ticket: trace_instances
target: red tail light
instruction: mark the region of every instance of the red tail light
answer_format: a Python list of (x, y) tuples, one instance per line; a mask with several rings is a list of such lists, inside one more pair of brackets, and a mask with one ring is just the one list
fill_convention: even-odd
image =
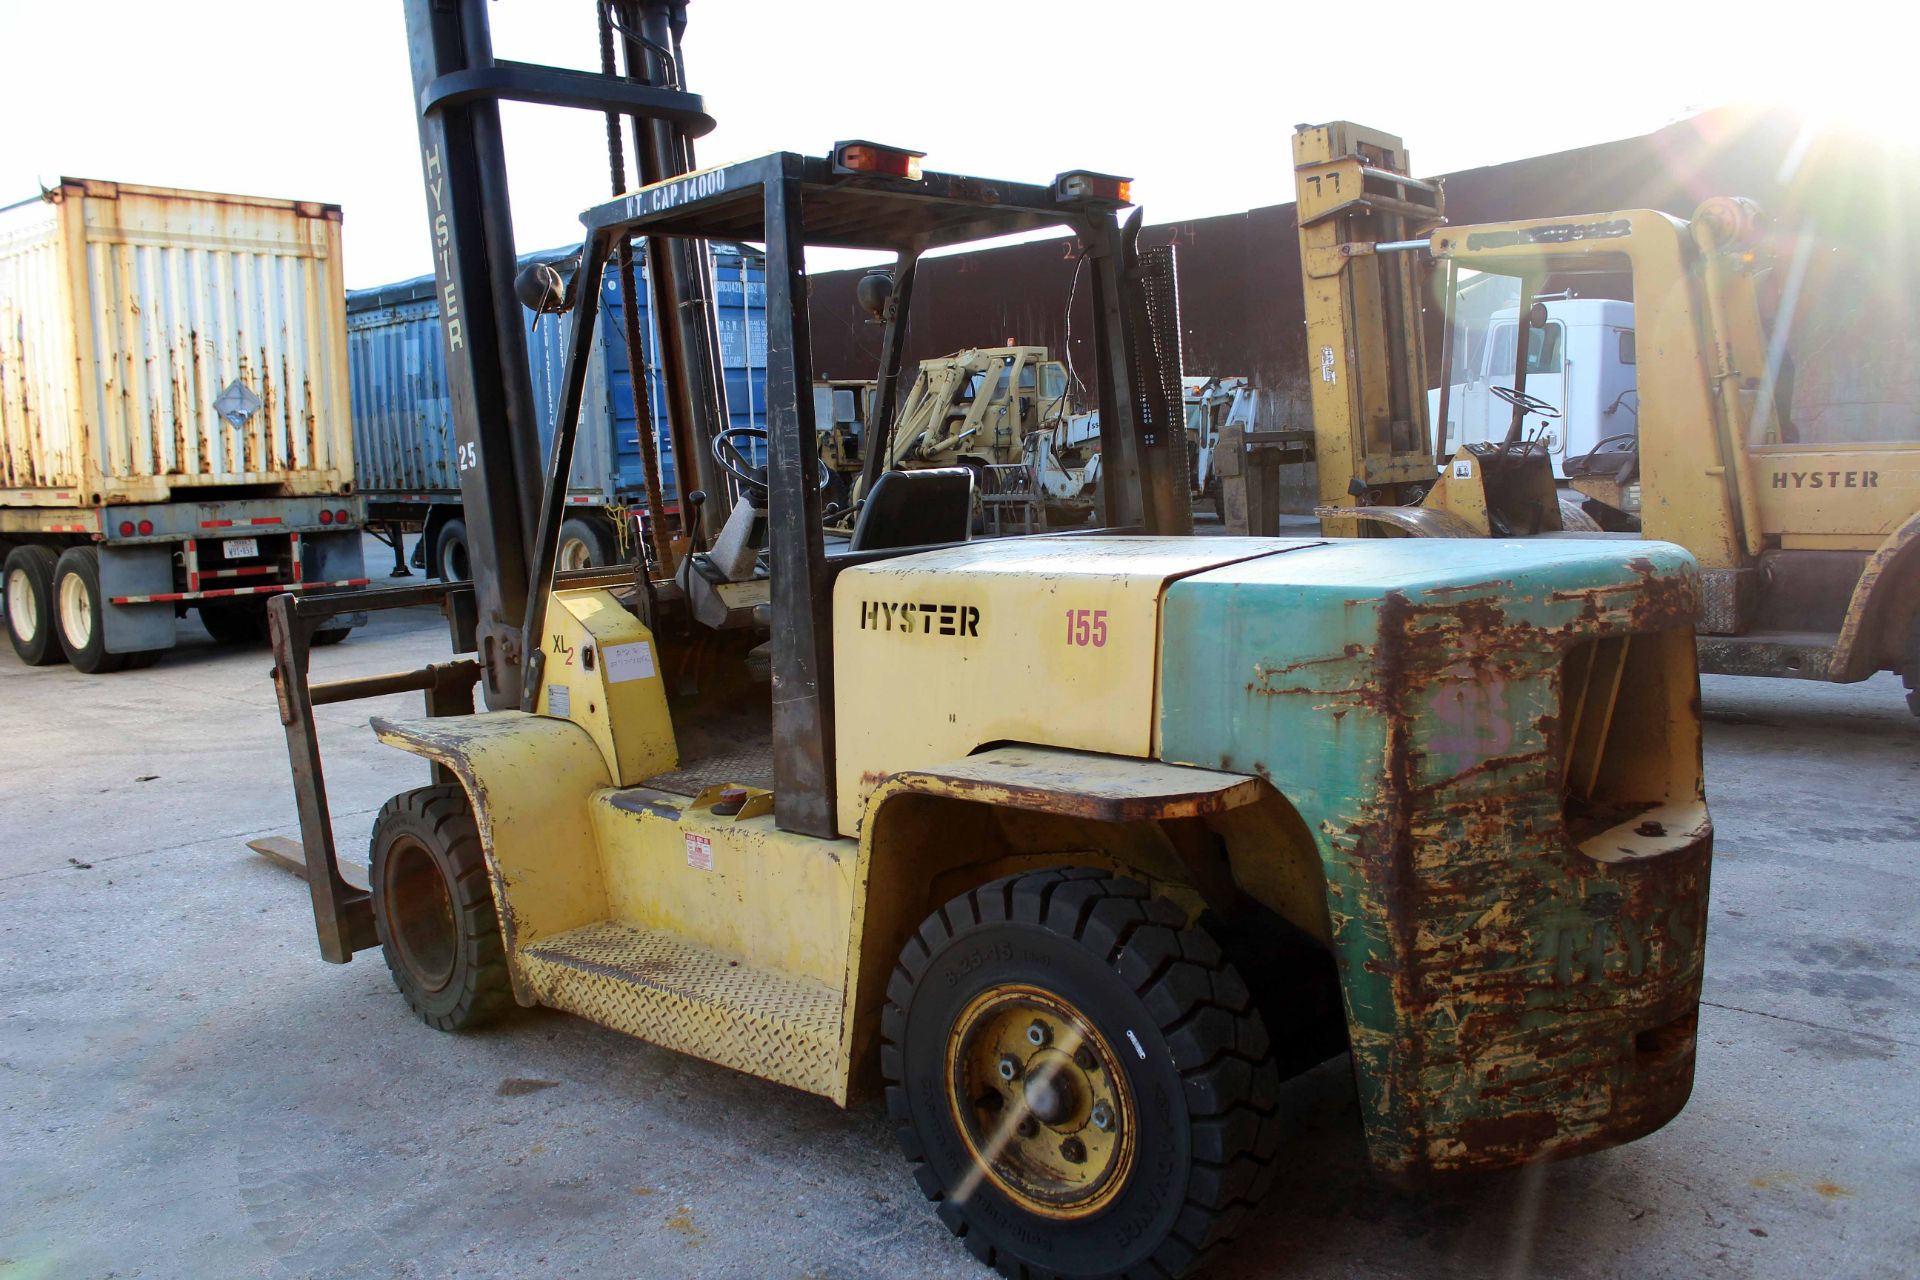
[(922, 175), (920, 162), (925, 153), (902, 148), (892, 147), (863, 140), (850, 140), (836, 143), (831, 154), (835, 173), (857, 173), (919, 181)]
[(138, 533), (143, 536), (150, 535), (154, 532), (154, 526), (152, 521), (144, 519), (138, 523)]
[(119, 527), (119, 531), (122, 537), (132, 536), (135, 531), (135, 526), (133, 522), (129, 521), (122, 521)]
[(350, 511), (344, 509), (340, 509), (336, 514), (336, 522), (343, 525), (351, 523)]
[(323, 525), (333, 523), (333, 514), (331, 510), (322, 509), (319, 514), (319, 520)]

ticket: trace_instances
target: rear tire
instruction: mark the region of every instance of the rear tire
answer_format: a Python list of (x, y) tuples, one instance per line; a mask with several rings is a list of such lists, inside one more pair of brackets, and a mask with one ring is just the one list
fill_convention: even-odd
[(920, 1187), (971, 1253), (1008, 1276), (1179, 1276), (1202, 1262), (1227, 1240), (1267, 1188), (1278, 1139), (1277, 1076), (1263, 1022), (1247, 987), (1210, 935), (1136, 882), (1093, 870), (1055, 870), (1001, 879), (948, 902), (908, 940), (888, 985), (881, 1060), (889, 1112)]
[(22, 661), (31, 666), (48, 666), (64, 660), (65, 653), (56, 635), (54, 593), (54, 578), (59, 557), (50, 549), (39, 546), (19, 546), (10, 551), (4, 566), (4, 589), (8, 634), (15, 651)]
[(69, 547), (58, 559), (53, 579), (60, 643), (71, 665), (83, 674), (105, 674), (119, 671), (126, 663), (125, 655), (108, 652), (106, 648), (104, 600), (101, 589), (98, 550), (91, 546)]
[(458, 784), (439, 784), (403, 793), (388, 800), (374, 823), (371, 858), (372, 900), (377, 934), (397, 988), (425, 1023), (445, 1032), (466, 1030), (496, 1018), (513, 1004), (502, 938), (477, 827), (463, 789)]
[(559, 533), (555, 567), (563, 571), (607, 566), (615, 563), (617, 558), (612, 539), (600, 522), (589, 518), (571, 517), (562, 522)]
[(470, 580), (471, 571), (466, 528), (463, 520), (457, 518), (446, 521), (434, 542), (434, 570), (442, 581), (450, 582)]
[(351, 625), (315, 631), (309, 641), (310, 647), (330, 646), (341, 642), (349, 636), (354, 628)]

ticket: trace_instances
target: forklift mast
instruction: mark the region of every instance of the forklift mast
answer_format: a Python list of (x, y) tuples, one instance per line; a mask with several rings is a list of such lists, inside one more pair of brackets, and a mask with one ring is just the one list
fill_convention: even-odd
[[(632, 128), (642, 185), (688, 173), (693, 163), (692, 140), (714, 127), (699, 98), (684, 92), (680, 37), (685, 25), (685, 0), (604, 0), (627, 66), (625, 77), (497, 60), (493, 55), (486, 0), (407, 0), (406, 10), (425, 184), (477, 616), (475, 629), (486, 704), (494, 709), (521, 706), (527, 658), (523, 638), (534, 581), (535, 546), (546, 471), (530, 384), (522, 306), (514, 288), (517, 263), (498, 101), (513, 100), (599, 111)], [(692, 488), (705, 489), (704, 520), (724, 520), (729, 502), (714, 473), (708, 443), (726, 419), (705, 246), (682, 243), (656, 257), (648, 274), (666, 367), (685, 374), (666, 378), (683, 520), (693, 513)], [(646, 386), (639, 351), (631, 353), (638, 386)], [(594, 289), (599, 280), (576, 279), (574, 288)]]
[[(1428, 244), (1422, 237), (1444, 219), (1441, 187), (1411, 178), (1409, 154), (1400, 138), (1343, 121), (1299, 128), (1293, 139), (1299, 230), (1305, 285), (1308, 354), (1320, 506), (1416, 504), (1435, 478), (1435, 462), (1429, 446), (1425, 344), (1422, 313), (1425, 254), (1405, 251)], [(1352, 536), (1353, 520), (1326, 523), (1327, 532)]]

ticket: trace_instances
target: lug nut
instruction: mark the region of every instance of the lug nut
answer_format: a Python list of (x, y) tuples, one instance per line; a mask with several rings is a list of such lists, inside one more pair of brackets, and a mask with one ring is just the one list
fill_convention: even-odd
[(1061, 1156), (1070, 1163), (1078, 1164), (1084, 1162), (1087, 1155), (1085, 1147), (1079, 1138), (1070, 1137), (1062, 1142), (1060, 1149)]
[(1074, 1060), (1076, 1064), (1081, 1070), (1090, 1072), (1098, 1069), (1098, 1060), (1095, 1054), (1083, 1044), (1075, 1051)]
[(1039, 1046), (1044, 1046), (1050, 1042), (1051, 1036), (1049, 1028), (1042, 1022), (1036, 1019), (1030, 1025), (1027, 1031), (1027, 1038), (1032, 1045)]
[(1114, 1126), (1114, 1116), (1112, 1110), (1106, 1101), (1100, 1101), (1093, 1106), (1090, 1116), (1091, 1121), (1096, 1128), (1104, 1132), (1110, 1132)]
[(1011, 1054), (1000, 1058), (997, 1068), (998, 1073), (1002, 1079), (1009, 1082), (1018, 1078), (1021, 1073), (1021, 1065)]
[(1022, 1139), (1030, 1139), (1037, 1133), (1038, 1125), (1032, 1116), (1028, 1115), (1023, 1117), (1016, 1126), (1016, 1132)]

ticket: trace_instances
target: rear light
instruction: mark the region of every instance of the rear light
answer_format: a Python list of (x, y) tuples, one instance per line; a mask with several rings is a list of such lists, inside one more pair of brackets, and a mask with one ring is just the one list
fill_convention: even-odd
[(138, 533), (143, 536), (150, 535), (154, 532), (154, 526), (151, 520), (143, 519), (138, 524)]
[(336, 512), (335, 519), (337, 523), (344, 525), (350, 523), (351, 519), (349, 511), (345, 509), (341, 509)]
[(922, 178), (920, 161), (926, 153), (859, 140), (836, 142), (832, 154), (832, 166), (835, 173), (856, 173), (918, 181)]
[(331, 510), (322, 509), (319, 513), (319, 520), (321, 524), (332, 524), (334, 516)]
[(1053, 182), (1053, 192), (1056, 203), (1087, 203), (1120, 206), (1131, 204), (1131, 178), (1085, 171), (1070, 171), (1058, 175)]
[(133, 536), (136, 527), (132, 521), (122, 521), (119, 527), (120, 535), (124, 537)]

